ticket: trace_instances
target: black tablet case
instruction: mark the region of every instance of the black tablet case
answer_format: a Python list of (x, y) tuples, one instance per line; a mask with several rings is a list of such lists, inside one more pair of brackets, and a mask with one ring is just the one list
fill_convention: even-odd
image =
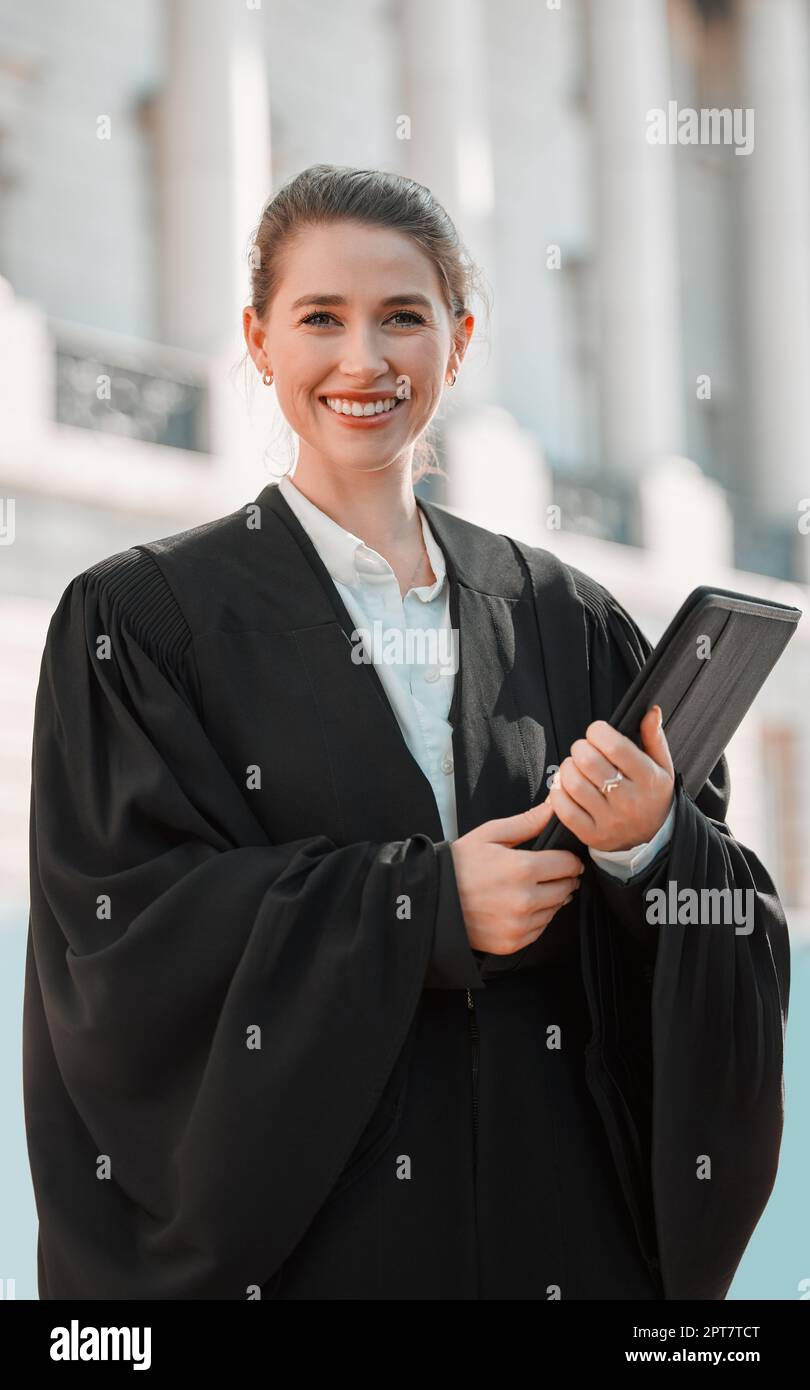
[[(655, 703), (662, 708), (663, 725), (676, 772), (681, 773), (684, 788), (693, 798), (699, 792), (794, 633), (802, 610), (791, 606), (703, 585), (690, 592), (608, 722), (641, 747), (639, 724), (645, 712)], [(579, 840), (554, 816), (530, 849), (581, 849)], [(700, 643), (700, 637), (709, 637), (709, 643)], [(711, 656), (700, 654), (707, 647)]]

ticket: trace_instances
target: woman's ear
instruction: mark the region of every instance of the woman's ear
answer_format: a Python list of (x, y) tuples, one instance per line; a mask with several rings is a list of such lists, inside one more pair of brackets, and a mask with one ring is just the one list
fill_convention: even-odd
[(459, 370), (473, 333), (475, 324), (475, 316), (469, 312), (456, 326), (453, 341), (453, 354), (448, 365)]
[(247, 305), (243, 310), (242, 317), (243, 333), (249, 354), (258, 371), (262, 374), (266, 365), (266, 333), (257, 317), (255, 308)]

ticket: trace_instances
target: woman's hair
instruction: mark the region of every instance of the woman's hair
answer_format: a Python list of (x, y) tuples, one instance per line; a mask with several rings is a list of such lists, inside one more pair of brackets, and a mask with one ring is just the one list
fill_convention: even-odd
[[(454, 329), (467, 314), (473, 293), (477, 292), (488, 309), (488, 297), (481, 283), (482, 275), (468, 255), (448, 214), (425, 186), (395, 173), (316, 163), (285, 184), (266, 206), (251, 240), (249, 252), (251, 303), (263, 322), (283, 276), (284, 254), (297, 235), (307, 228), (346, 220), (393, 229), (408, 236), (429, 256), (436, 269)], [(437, 458), (427, 430), (415, 444), (413, 481), (442, 469), (431, 462)]]

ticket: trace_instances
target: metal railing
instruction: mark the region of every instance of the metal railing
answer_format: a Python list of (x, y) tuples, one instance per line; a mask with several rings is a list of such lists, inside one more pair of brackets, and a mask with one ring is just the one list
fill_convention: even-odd
[(49, 319), (49, 328), (55, 344), (55, 419), (60, 423), (206, 454), (209, 449), (209, 395), (205, 359), (173, 348)]
[[(552, 464), (552, 501), (561, 507), (563, 529), (625, 544), (644, 546), (642, 515), (637, 489), (633, 486), (586, 469), (555, 468)], [(806, 553), (810, 538), (800, 535), (796, 521), (790, 516), (779, 522), (765, 517), (755, 498), (723, 488), (733, 525), (734, 541), (734, 564), (736, 568), (791, 582), (808, 583), (808, 561)]]

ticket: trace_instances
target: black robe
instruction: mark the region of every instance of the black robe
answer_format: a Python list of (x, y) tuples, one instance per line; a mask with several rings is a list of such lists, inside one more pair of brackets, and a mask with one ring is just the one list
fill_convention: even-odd
[[(232, 515), (97, 562), (67, 585), (48, 629), (36, 705), (31, 804), (31, 905), (24, 1000), (23, 1077), (28, 1147), (39, 1218), (38, 1264), (40, 1297), (127, 1299), (723, 1298), (775, 1181), (783, 1118), (782, 1062), (790, 967), (786, 921), (769, 874), (724, 824), (730, 786), (724, 758), (694, 801), (677, 778), (673, 841), (638, 879), (624, 886), (589, 860), (581, 889), (527, 952), (497, 960), (469, 950), (453, 869), (431, 785), (408, 750), (374, 666), (351, 661), (352, 622), (315, 548), (274, 484)], [(525, 810), (546, 796), (546, 777), (593, 718), (609, 716), (650, 648), (635, 622), (600, 584), (544, 551), (487, 531), (419, 499), (446, 558), (461, 659), (451, 710), (459, 831)], [(680, 885), (754, 888), (756, 929), (645, 921), (643, 888), (672, 879)], [(698, 1177), (702, 1154), (711, 1158), (711, 1178)]]

